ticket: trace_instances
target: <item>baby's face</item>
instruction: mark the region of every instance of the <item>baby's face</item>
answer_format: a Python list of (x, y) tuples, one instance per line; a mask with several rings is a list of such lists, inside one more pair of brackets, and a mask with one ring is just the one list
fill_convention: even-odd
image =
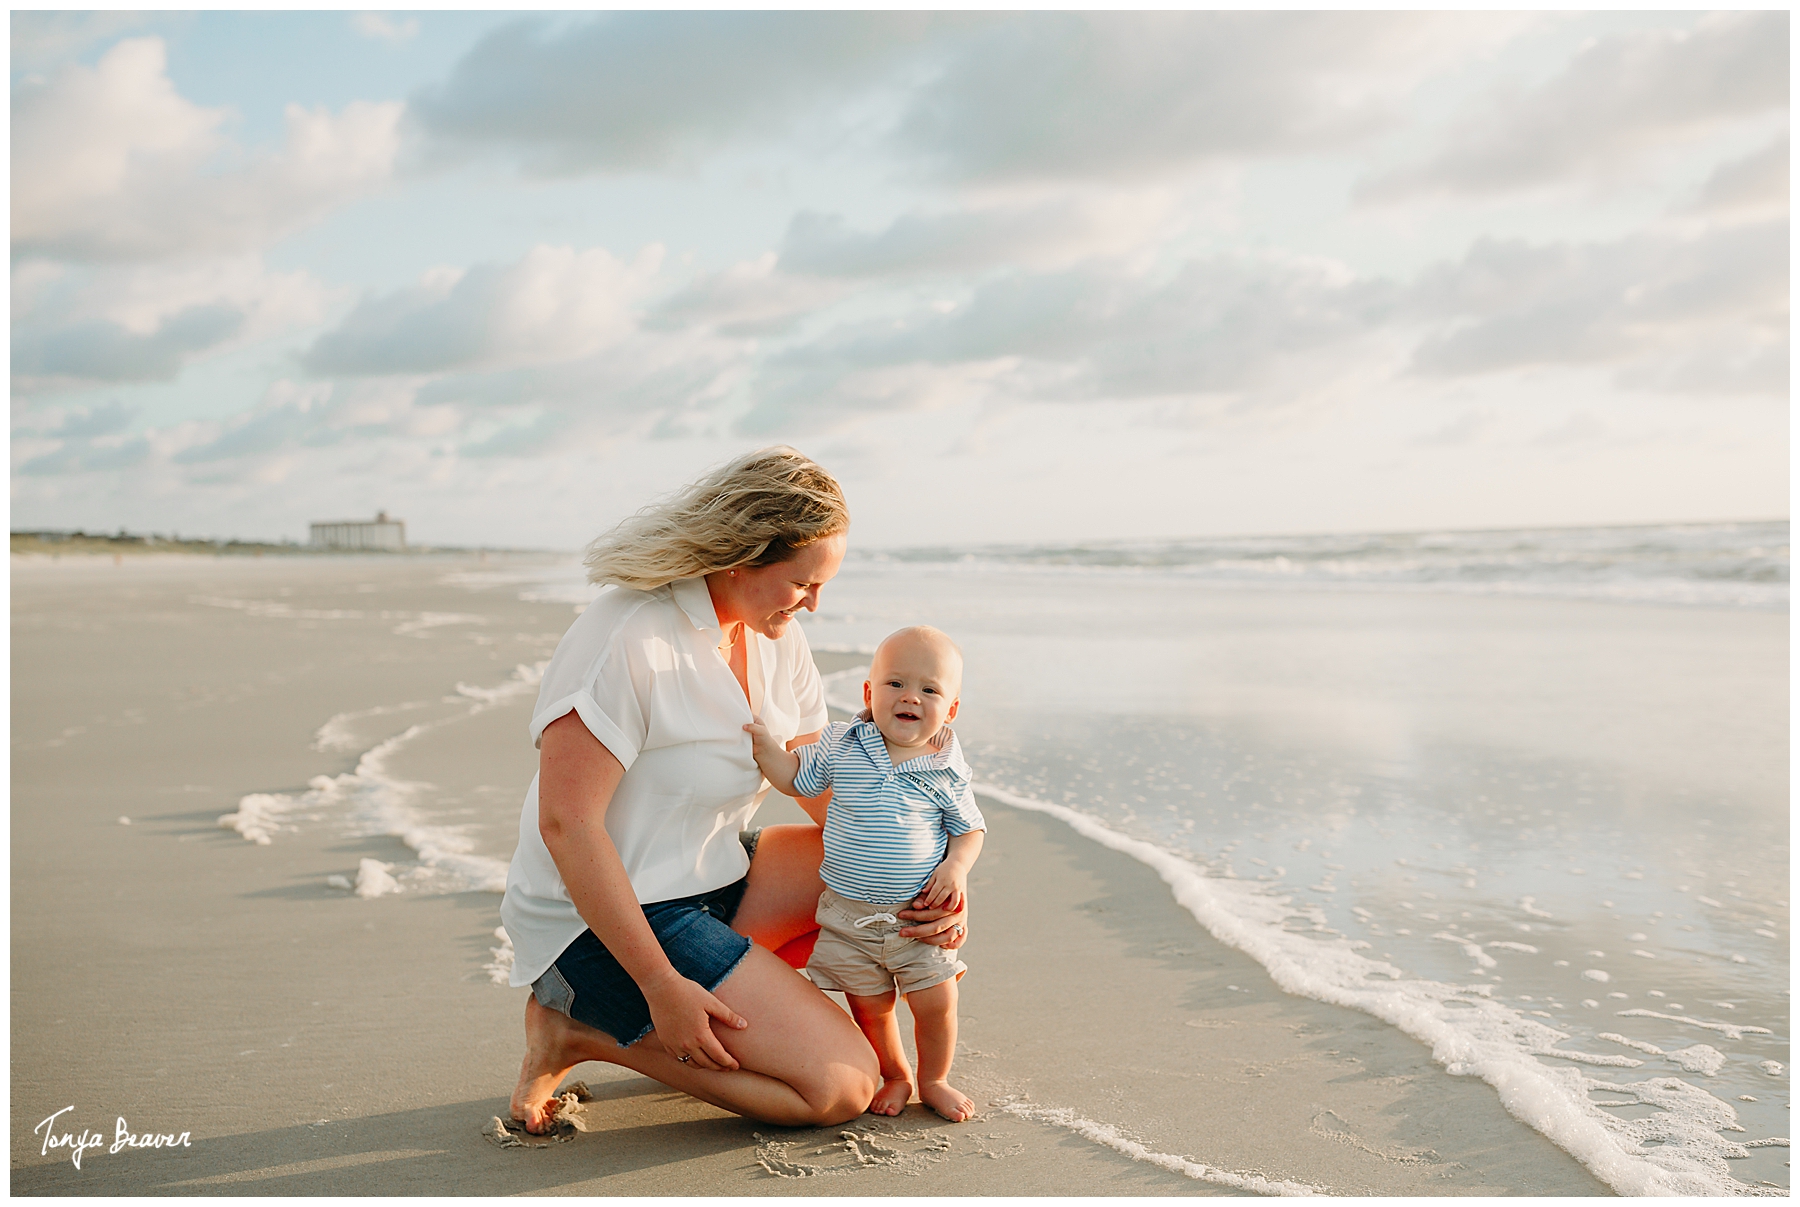
[(925, 746), (957, 712), (962, 669), (960, 654), (939, 635), (903, 633), (890, 638), (877, 650), (865, 688), (865, 702), (878, 729), (889, 743), (904, 747)]

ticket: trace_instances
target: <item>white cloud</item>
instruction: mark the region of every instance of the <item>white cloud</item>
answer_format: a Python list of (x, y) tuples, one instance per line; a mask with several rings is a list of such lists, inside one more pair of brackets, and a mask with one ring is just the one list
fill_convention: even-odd
[(586, 250), (538, 245), (512, 265), (478, 265), (459, 275), (434, 272), (414, 287), (366, 299), (308, 349), (302, 361), (309, 372), (321, 375), (431, 374), (453, 370), (488, 369), (579, 359), (628, 334), (635, 326), (632, 307), (655, 276), (663, 256), (660, 246), (650, 246), (627, 262), (600, 248)]
[(693, 163), (728, 146), (777, 140), (807, 130), (820, 150), (877, 144), (945, 179), (980, 182), (1167, 175), (1212, 157), (1260, 157), (1352, 143), (1398, 119), (1398, 103), (1420, 80), (1449, 67), (1472, 50), (1506, 42), (1531, 18), (1496, 14), (1008, 13), (621, 13), (577, 21), (525, 20), (490, 34), (461, 60), (443, 85), (416, 94), (411, 111), (440, 149), (498, 149), (541, 173), (650, 170)]
[(1788, 325), (1787, 225), (1785, 220), (1712, 229), (1695, 236), (1647, 233), (1615, 241), (1583, 244), (1530, 244), (1514, 240), (1481, 240), (1458, 262), (1441, 265), (1423, 275), (1409, 292), (1408, 305), (1415, 315), (1440, 317), (1448, 325), (1420, 343), (1413, 361), (1418, 372), (1464, 377), (1539, 365), (1609, 365), (1619, 369), (1629, 385), (1679, 391), (1785, 393)]
[(1024, 204), (995, 204), (944, 211), (911, 211), (876, 232), (857, 231), (836, 215), (802, 211), (793, 217), (779, 250), (780, 267), (787, 272), (846, 277), (889, 277), (914, 274), (964, 274), (998, 266), (1041, 268), (1063, 267), (1095, 255), (1120, 256), (1139, 249), (1175, 222), (1174, 198), (1165, 192), (1151, 191), (1131, 194), (1116, 193), (1090, 197), (1064, 194)]
[(1788, 15), (1784, 12), (1705, 14), (1690, 31), (1661, 29), (1626, 32), (1599, 38), (1579, 52), (1559, 75), (1532, 89), (1508, 88), (1482, 97), (1444, 133), (1439, 150), (1422, 164), (1371, 180), (1361, 192), (1372, 201), (1429, 193), (1489, 194), (1542, 186), (1601, 181), (1617, 176), (1639, 160), (1723, 123), (1783, 111), (1788, 103)]
[(709, 328), (728, 336), (747, 337), (780, 334), (845, 294), (845, 284), (779, 272), (776, 253), (770, 252), (751, 260), (740, 262), (718, 272), (703, 275), (657, 303), (644, 318), (646, 327), (659, 330), (673, 330), (691, 327)]
[(1723, 164), (1713, 172), (1703, 186), (1691, 212), (1711, 214), (1731, 214), (1786, 213), (1789, 205), (1790, 154), (1788, 132), (1784, 130), (1779, 137), (1749, 156)]
[(959, 45), (942, 75), (920, 91), (898, 134), (903, 146), (950, 178), (968, 180), (1158, 177), (1213, 157), (1248, 158), (1347, 146), (1395, 123), (1399, 103), (1418, 82), (1466, 56), (1472, 47), (1501, 43), (1520, 29), (1522, 18), (1474, 13), (1034, 13), (999, 20)]
[(122, 11), (98, 12), (14, 10), (11, 14), (11, 63), (14, 72), (41, 73), (58, 67), (95, 44), (170, 18), (168, 14)]
[(159, 38), (136, 38), (119, 41), (92, 67), (68, 64), (47, 80), (27, 80), (16, 88), (13, 99), (12, 232), (14, 255), (94, 262), (229, 253), (252, 249), (387, 181), (399, 144), (400, 104), (353, 102), (338, 113), (287, 106), (285, 145), (276, 153), (246, 155), (221, 135), (226, 111), (201, 107), (180, 96), (166, 74), (166, 49)]
[(33, 285), (24, 305), (15, 303), (12, 336), (14, 394), (28, 394), (90, 382), (168, 381), (193, 360), (319, 321), (327, 300), (327, 290), (306, 272), (270, 272), (258, 257), (242, 256), (190, 265), (131, 265), (53, 270)]
[(413, 111), (426, 132), (442, 146), (495, 148), (544, 173), (648, 169), (684, 162), (733, 142), (782, 134), (805, 112), (847, 92), (860, 93), (894, 64), (914, 53), (925, 34), (945, 21), (923, 13), (639, 13), (610, 13), (571, 21), (521, 20), (489, 34), (458, 63), (445, 82), (414, 97)]
[(418, 34), (421, 28), (419, 19), (412, 17), (396, 19), (378, 12), (357, 12), (350, 17), (351, 27), (358, 33), (369, 38), (398, 44), (410, 40)]

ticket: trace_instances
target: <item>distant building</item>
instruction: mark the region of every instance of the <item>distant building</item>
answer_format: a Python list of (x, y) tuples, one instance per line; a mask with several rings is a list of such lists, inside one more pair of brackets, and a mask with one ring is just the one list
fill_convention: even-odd
[(371, 521), (349, 521), (315, 522), (310, 524), (310, 545), (321, 548), (352, 549), (400, 550), (405, 548), (404, 521), (389, 518), (383, 510)]

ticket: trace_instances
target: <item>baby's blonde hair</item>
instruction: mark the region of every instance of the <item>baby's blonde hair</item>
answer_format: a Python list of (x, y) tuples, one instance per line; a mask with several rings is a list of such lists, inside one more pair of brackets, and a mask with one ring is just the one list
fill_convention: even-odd
[(584, 560), (590, 582), (647, 590), (678, 580), (741, 566), (764, 566), (788, 560), (802, 547), (848, 530), (849, 514), (840, 485), (821, 467), (789, 446), (773, 446), (742, 455), (674, 494), (645, 507), (590, 544)]

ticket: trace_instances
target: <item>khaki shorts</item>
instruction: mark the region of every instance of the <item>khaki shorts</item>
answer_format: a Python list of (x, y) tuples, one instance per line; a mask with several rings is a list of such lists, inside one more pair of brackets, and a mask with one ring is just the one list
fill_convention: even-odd
[[(821, 895), (815, 915), (821, 930), (807, 967), (808, 975), (819, 988), (874, 998), (897, 989), (902, 996), (960, 977), (967, 969), (956, 952), (898, 935), (903, 922), (889, 920), (903, 905), (881, 906), (846, 898), (827, 888)], [(882, 919), (857, 927), (856, 922), (878, 916)]]

